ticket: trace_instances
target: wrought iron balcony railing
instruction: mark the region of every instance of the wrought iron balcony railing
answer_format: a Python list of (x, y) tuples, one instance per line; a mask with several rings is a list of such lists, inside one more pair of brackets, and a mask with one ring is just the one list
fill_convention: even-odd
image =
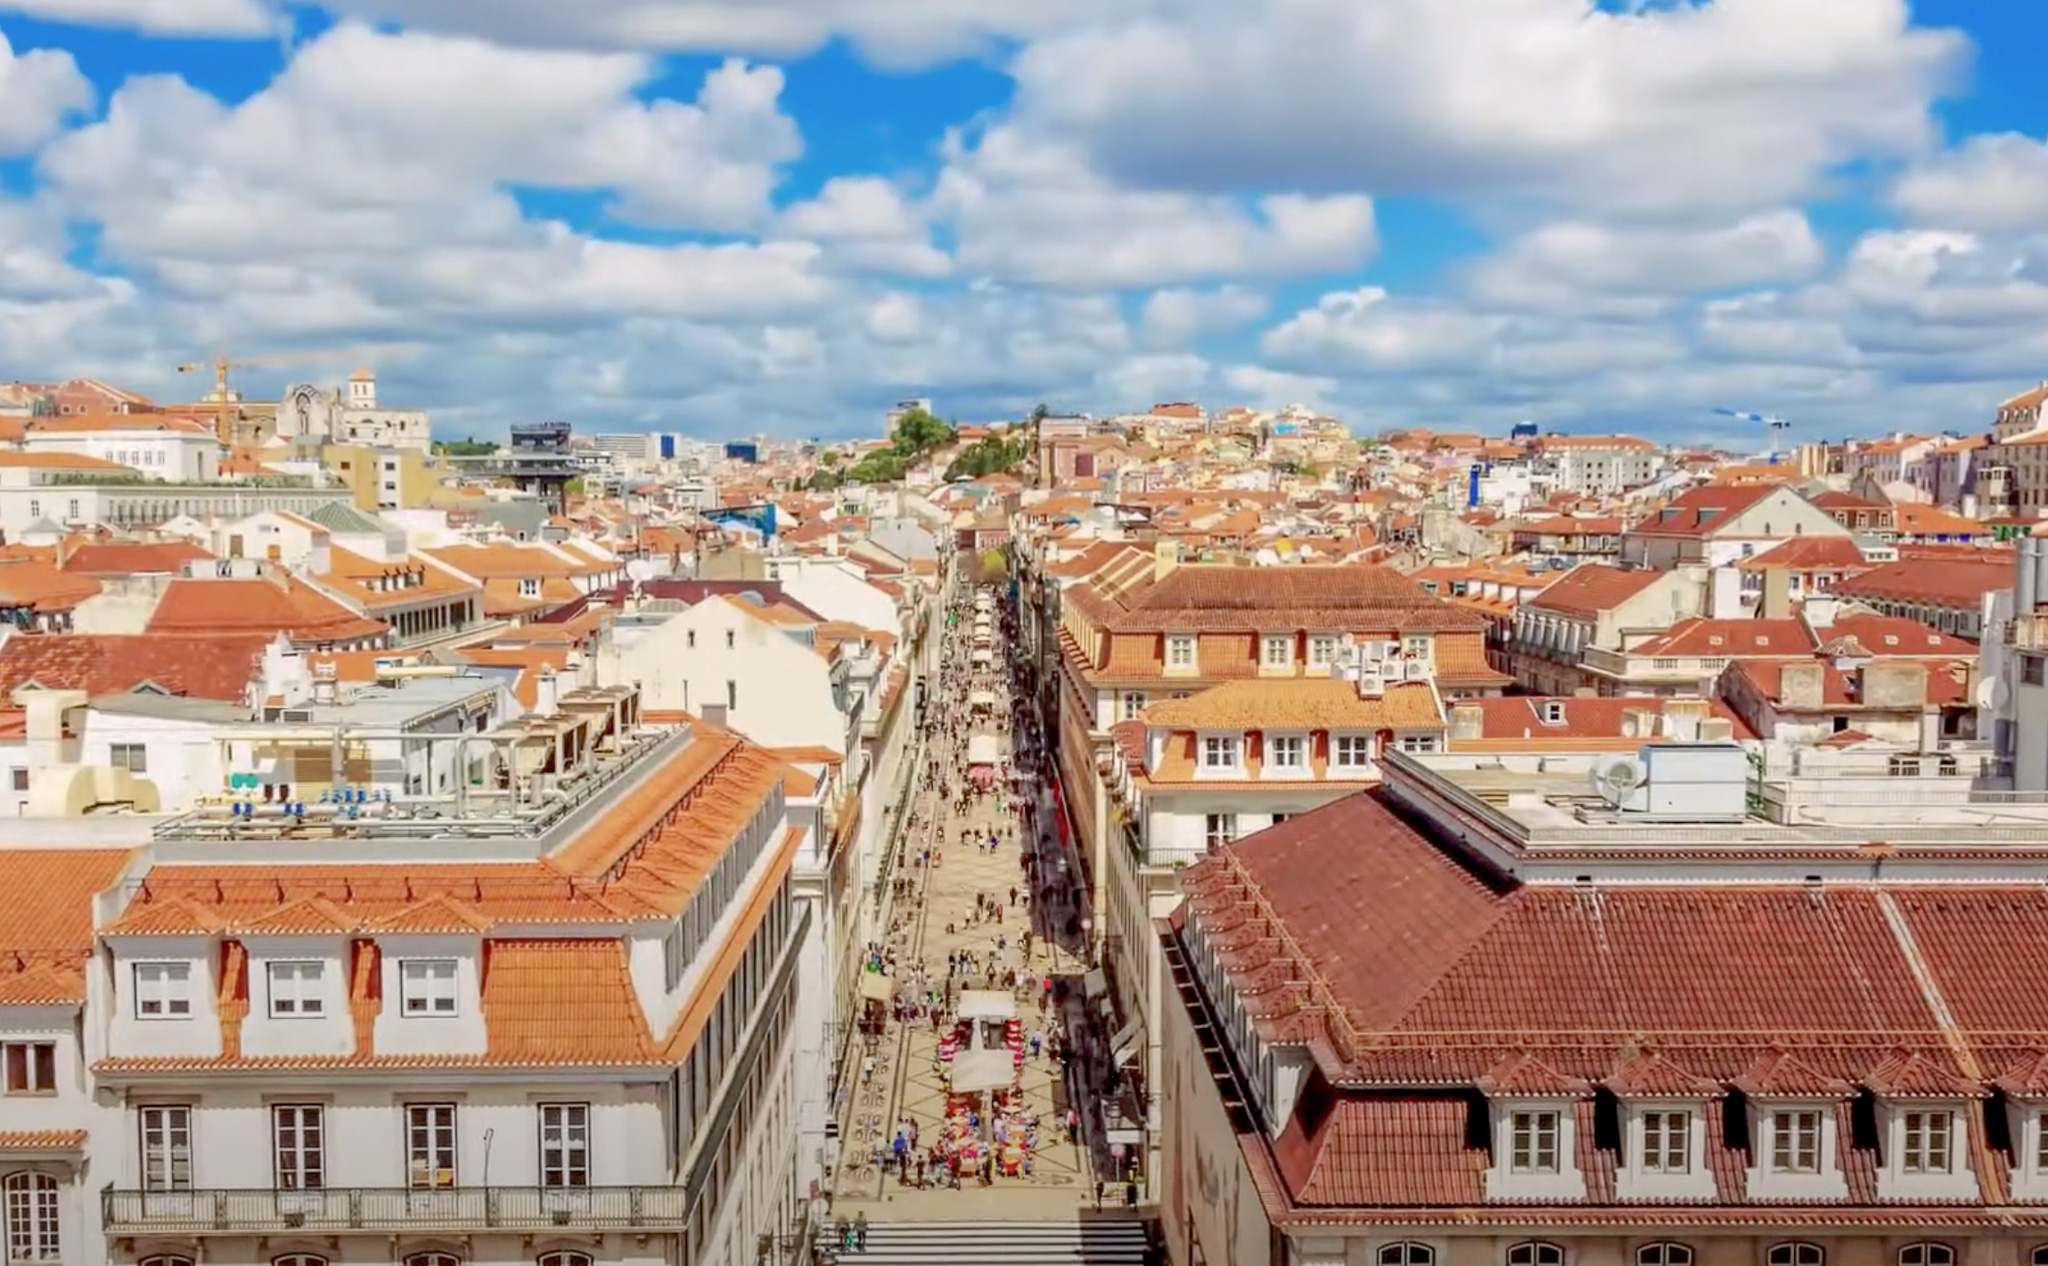
[(486, 1229), (535, 1230), (682, 1229), (689, 1214), (683, 1187), (549, 1187), (333, 1188), (314, 1190), (231, 1189), (148, 1191), (106, 1189), (102, 1192), (103, 1226), (108, 1234), (189, 1234), (306, 1231), (401, 1231)]

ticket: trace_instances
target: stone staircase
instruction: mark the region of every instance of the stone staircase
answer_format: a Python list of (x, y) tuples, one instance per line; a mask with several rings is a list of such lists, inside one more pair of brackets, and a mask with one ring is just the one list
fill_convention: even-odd
[(1146, 1266), (1149, 1243), (1146, 1223), (1139, 1219), (1101, 1219), (1044, 1221), (870, 1222), (865, 1252), (841, 1250), (831, 1227), (821, 1236), (821, 1260), (845, 1266)]

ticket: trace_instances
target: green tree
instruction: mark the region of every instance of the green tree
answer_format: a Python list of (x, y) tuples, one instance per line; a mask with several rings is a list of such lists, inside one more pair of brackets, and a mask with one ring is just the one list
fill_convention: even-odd
[(978, 557), (978, 568), (981, 582), (991, 584), (999, 584), (1007, 579), (1007, 557), (1001, 549), (992, 547), (982, 551)]
[(819, 469), (807, 480), (807, 487), (812, 491), (828, 492), (836, 490), (843, 483), (843, 477), (838, 471), (831, 469)]
[(496, 453), (499, 446), (495, 443), (477, 440), (471, 436), (460, 440), (435, 442), (432, 450), (438, 454), (458, 457), (479, 456), (488, 456)]
[(957, 436), (957, 429), (922, 409), (910, 409), (898, 418), (891, 438), (894, 451), (909, 464), (926, 453), (953, 441)]

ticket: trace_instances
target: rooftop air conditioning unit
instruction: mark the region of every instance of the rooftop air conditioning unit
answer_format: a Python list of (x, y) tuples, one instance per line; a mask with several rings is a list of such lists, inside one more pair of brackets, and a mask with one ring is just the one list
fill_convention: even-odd
[(1648, 808), (1647, 770), (1637, 756), (1626, 754), (1611, 754), (1596, 761), (1589, 773), (1589, 782), (1594, 792), (1612, 809), (1622, 812), (1642, 812)]
[(310, 710), (302, 709), (285, 709), (280, 714), (279, 718), (282, 723), (310, 724), (314, 719), (313, 714)]
[(1418, 681), (1427, 680), (1429, 675), (1427, 663), (1419, 659), (1406, 660), (1403, 666), (1405, 681)]

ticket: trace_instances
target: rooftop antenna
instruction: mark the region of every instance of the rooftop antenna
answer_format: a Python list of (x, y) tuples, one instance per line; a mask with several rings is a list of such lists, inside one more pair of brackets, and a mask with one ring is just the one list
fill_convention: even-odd
[(1791, 425), (1789, 421), (1781, 416), (1751, 411), (1743, 411), (1717, 407), (1714, 412), (1720, 415), (1765, 426), (1767, 430), (1767, 453), (1774, 465), (1778, 452), (1780, 437)]

